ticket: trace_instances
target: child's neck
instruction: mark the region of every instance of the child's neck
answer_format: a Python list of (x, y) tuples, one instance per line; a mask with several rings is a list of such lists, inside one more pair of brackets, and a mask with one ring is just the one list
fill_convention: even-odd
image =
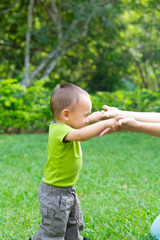
[(69, 125), (66, 123), (68, 122), (63, 119), (55, 119), (56, 123), (63, 123)]

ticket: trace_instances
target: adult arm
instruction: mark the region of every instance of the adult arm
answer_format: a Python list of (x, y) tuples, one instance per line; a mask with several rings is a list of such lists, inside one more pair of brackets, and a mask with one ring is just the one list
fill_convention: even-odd
[[(160, 123), (156, 123), (142, 122), (136, 120), (133, 118), (127, 117), (120, 120), (119, 121), (120, 124), (119, 125), (118, 131), (130, 131), (135, 132), (142, 133), (150, 135), (157, 137), (160, 137)], [(104, 136), (105, 135), (113, 132), (111, 128), (110, 131), (109, 131), (105, 129), (100, 134), (100, 136)]]
[(134, 118), (138, 121), (142, 122), (159, 123), (160, 123), (160, 113), (148, 112), (140, 112), (124, 111), (117, 109), (119, 108), (114, 107), (110, 107), (106, 105), (104, 105), (103, 108), (104, 109), (106, 110), (105, 116), (108, 118), (116, 117), (119, 116), (130, 117)]
[(136, 121), (136, 120), (132, 118), (128, 118), (129, 117), (119, 120), (120, 124), (121, 124), (119, 128), (120, 131), (131, 131), (135, 132), (142, 133), (158, 137), (160, 137), (160, 123), (156, 123), (144, 122)]

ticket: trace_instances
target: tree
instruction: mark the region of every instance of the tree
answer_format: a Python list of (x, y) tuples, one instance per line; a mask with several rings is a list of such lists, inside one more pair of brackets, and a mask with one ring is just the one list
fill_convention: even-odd
[(34, 80), (38, 80), (42, 78), (50, 80), (46, 84), (56, 83), (63, 80), (73, 82), (92, 91), (100, 90), (105, 91), (112, 91), (120, 87), (122, 82), (139, 85), (140, 87), (150, 88), (156, 90), (160, 90), (160, 45), (159, 30), (160, 12), (158, 1), (152, 0), (140, 0), (138, 1), (126, 0), (113, 1), (109, 0), (71, 0), (67, 1), (61, 0), (25, 0), (21, 1), (15, 0), (1, 0), (0, 7), (0, 56), (1, 60), (0, 69), (0, 78), (15, 78), (25, 86), (29, 86)]
[(122, 21), (126, 24), (125, 29), (121, 33), (121, 41), (123, 41), (123, 47), (124, 51), (127, 51), (130, 56), (129, 74), (133, 76), (133, 80), (136, 84), (140, 84), (143, 88), (150, 88), (160, 90), (160, 72), (159, 67), (160, 59), (159, 54), (160, 50), (159, 29), (160, 14), (159, 9), (159, 4), (157, 1), (149, 0), (144, 1), (142, 0), (136, 3), (130, 0), (124, 0), (125, 3), (127, 3), (127, 7), (124, 12), (122, 16)]
[(27, 84), (29, 80), (29, 73), (30, 57), (30, 47), (31, 33), (32, 19), (32, 15), (34, 4), (34, 0), (30, 0), (29, 2), (28, 9), (27, 25), (26, 38), (26, 44), (25, 59), (25, 77), (24, 79), (26, 83)]
[[(67, 53), (73, 46), (79, 42), (81, 38), (87, 34), (89, 25), (94, 18), (103, 14), (105, 17), (107, 8), (111, 5), (115, 4), (117, 1), (103, 0), (98, 0), (76, 1), (72, 0), (68, 1), (56, 1), (52, 0), (44, 1), (46, 0), (41, 0), (41, 4), (45, 10), (45, 13), (42, 17), (46, 20), (42, 22), (39, 17), (39, 24), (40, 26), (39, 31), (45, 27), (46, 30), (44, 32), (45, 36), (47, 39), (46, 44), (40, 52), (45, 56), (37, 66), (29, 74), (29, 67), (28, 69), (29, 62), (29, 39), (26, 43), (26, 47), (28, 50), (26, 50), (26, 68), (26, 72), (25, 77), (22, 82), (22, 85), (26, 87), (29, 86), (30, 82), (36, 77), (40, 74), (40, 77), (44, 78), (49, 75), (56, 65), (60, 57)], [(28, 25), (27, 36), (30, 37), (30, 30), (29, 32), (31, 21), (31, 11), (29, 8), (28, 17)], [(36, 26), (35, 22), (36, 16), (38, 17), (35, 13), (34, 24)], [(51, 24), (48, 24), (50, 20)], [(47, 53), (46, 48), (48, 51)]]
[(15, 6), (18, 2), (20, 0), (14, 0), (16, 1), (12, 2), (7, 1), (7, 6), (5, 2), (5, 4), (3, 3), (1, 3), (1, 7), (0, 16), (1, 16), (11, 11)]

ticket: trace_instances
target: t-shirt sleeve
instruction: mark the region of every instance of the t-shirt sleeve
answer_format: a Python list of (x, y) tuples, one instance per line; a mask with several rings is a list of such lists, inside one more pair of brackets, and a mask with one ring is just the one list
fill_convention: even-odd
[(57, 128), (57, 130), (55, 134), (57, 134), (57, 139), (61, 142), (63, 142), (64, 137), (71, 131), (73, 130), (71, 129), (74, 129), (69, 126), (65, 124), (61, 124), (63, 125), (59, 125)]

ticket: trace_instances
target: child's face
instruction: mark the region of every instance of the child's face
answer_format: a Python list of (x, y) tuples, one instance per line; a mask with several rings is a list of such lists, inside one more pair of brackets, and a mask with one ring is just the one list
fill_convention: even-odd
[(74, 109), (70, 110), (69, 115), (68, 125), (76, 129), (84, 127), (88, 122), (88, 117), (90, 113), (92, 108), (92, 104), (90, 99), (89, 96), (83, 95), (81, 95), (79, 101), (74, 107)]

